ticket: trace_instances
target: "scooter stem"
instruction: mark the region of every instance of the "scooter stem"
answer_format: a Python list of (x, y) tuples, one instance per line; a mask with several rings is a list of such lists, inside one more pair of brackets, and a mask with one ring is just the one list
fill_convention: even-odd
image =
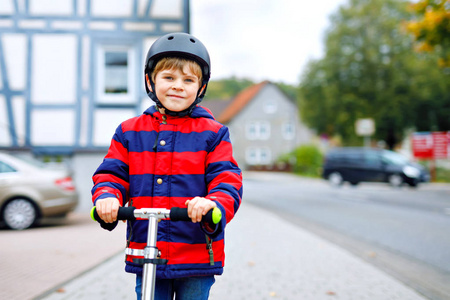
[[(159, 250), (156, 247), (157, 236), (158, 222), (158, 217), (155, 215), (150, 215), (148, 219), (148, 228), (147, 245), (144, 250), (144, 259), (157, 259)], [(150, 263), (145, 263), (143, 267), (142, 297), (140, 298), (143, 300), (153, 300), (154, 298), (155, 283), (156, 273), (156, 264)]]

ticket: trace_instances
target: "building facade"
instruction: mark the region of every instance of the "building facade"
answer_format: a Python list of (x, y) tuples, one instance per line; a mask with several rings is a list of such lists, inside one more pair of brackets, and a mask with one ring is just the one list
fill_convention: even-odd
[(87, 211), (91, 208), (90, 193), (92, 186), (91, 176), (102, 160), (116, 128), (122, 121), (140, 114), (153, 103), (146, 95), (143, 74), (145, 57), (150, 45), (159, 37), (170, 32), (189, 32), (189, 0), (1, 0), (0, 9), (0, 151), (25, 151), (31, 155), (51, 160), (62, 160), (72, 168), (80, 199), (78, 210)]
[(228, 103), (224, 108), (205, 100), (201, 105), (211, 108), (218, 121), (228, 126), (233, 144), (234, 156), (241, 168), (247, 169), (260, 168), (269, 169), (275, 167), (277, 160), (281, 155), (289, 153), (298, 146), (311, 143), (313, 138), (314, 134), (306, 125), (301, 122), (298, 108), (293, 100), (288, 97), (273, 83), (265, 81), (244, 90)]
[(0, 7), (0, 148), (5, 149), (29, 149), (36, 153), (73, 155), (76, 151), (103, 149), (108, 146), (115, 128), (121, 121), (141, 113), (150, 103), (145, 92), (143, 76), (143, 69), (146, 52), (154, 40), (165, 33), (177, 31), (189, 32), (189, 0), (2, 0)]

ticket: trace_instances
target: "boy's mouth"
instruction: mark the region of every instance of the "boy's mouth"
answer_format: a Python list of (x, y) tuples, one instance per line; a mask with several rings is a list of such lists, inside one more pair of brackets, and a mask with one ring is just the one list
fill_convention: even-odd
[(180, 95), (169, 94), (168, 96), (167, 94), (167, 97), (179, 99), (181, 99), (185, 98)]

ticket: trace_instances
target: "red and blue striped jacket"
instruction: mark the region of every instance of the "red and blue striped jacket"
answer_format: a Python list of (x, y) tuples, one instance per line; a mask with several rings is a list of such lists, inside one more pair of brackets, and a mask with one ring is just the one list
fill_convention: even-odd
[[(212, 247), (214, 255), (214, 262), (211, 266), (205, 232), (200, 223), (160, 221), (158, 227), (157, 246), (161, 253), (161, 259), (168, 259), (168, 265), (157, 265), (157, 278), (178, 278), (183, 277), (222, 274), (224, 263), (224, 230), (226, 225), (234, 216), (240, 206), (242, 195), (242, 173), (232, 155), (232, 149), (228, 128), (216, 121), (208, 110), (200, 106), (195, 107), (190, 117), (176, 117), (160, 114), (153, 105), (141, 115), (123, 122), (117, 129), (113, 137), (107, 154), (93, 176), (94, 185), (92, 192), (94, 205), (97, 200), (108, 197), (117, 197), (123, 206), (127, 203), (137, 208), (151, 207), (158, 208), (185, 207), (185, 201), (198, 196), (215, 201), (223, 216), (215, 232), (207, 235), (213, 239)], [(134, 250), (144, 248), (147, 240), (147, 220), (138, 220), (128, 223), (127, 230), (128, 247)], [(133, 273), (142, 273), (142, 266), (132, 262), (132, 258), (143, 258), (138, 256), (127, 255), (125, 271)]]

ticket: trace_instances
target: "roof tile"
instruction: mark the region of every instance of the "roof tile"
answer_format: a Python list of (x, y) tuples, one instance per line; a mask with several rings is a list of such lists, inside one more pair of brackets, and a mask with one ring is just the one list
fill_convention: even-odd
[(230, 104), (223, 111), (216, 119), (221, 123), (225, 124), (229, 122), (256, 96), (263, 87), (267, 85), (270, 81), (263, 81), (263, 82), (251, 86), (245, 89), (238, 94)]

